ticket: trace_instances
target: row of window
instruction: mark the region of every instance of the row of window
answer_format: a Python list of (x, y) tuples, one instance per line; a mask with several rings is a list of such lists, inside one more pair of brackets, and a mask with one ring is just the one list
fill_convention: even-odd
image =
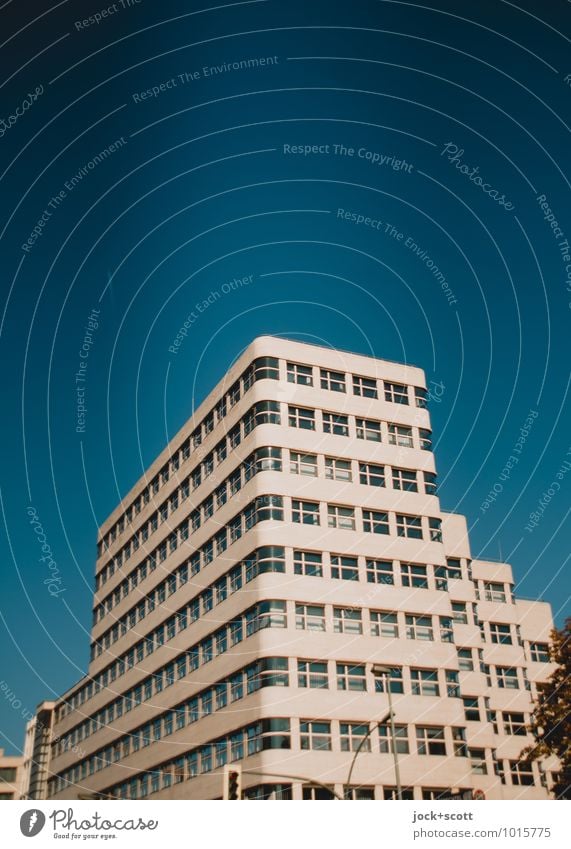
[[(363, 634), (363, 613), (367, 619), (371, 635), (393, 639), (401, 635), (412, 640), (433, 641), (437, 632), (442, 642), (454, 642), (453, 619), (449, 617), (391, 611), (370, 610), (350, 607), (330, 606), (321, 605), (296, 602), (291, 604), (295, 608), (295, 629), (323, 632), (332, 628), (333, 632), (354, 635)], [(266, 600), (253, 605), (238, 617), (206, 637), (183, 654), (182, 668), (185, 675), (208, 663), (231, 647), (260, 630), (269, 627), (286, 628), (288, 624), (288, 602), (281, 600)], [(89, 692), (96, 692), (152, 653), (178, 633), (188, 627), (190, 618), (200, 616), (200, 603), (195, 599), (155, 629), (109, 667), (92, 682)], [(530, 689), (525, 668), (494, 665), (496, 687), (507, 689), (519, 689), (522, 682), (525, 689)], [(488, 686), (492, 686), (490, 665), (481, 662), (481, 671), (486, 674)], [(457, 683), (452, 669), (446, 683), (452, 685)], [(402, 671), (395, 667), (391, 674), (402, 680)], [(175, 665), (174, 660), (169, 666), (173, 678)], [(162, 682), (162, 668), (157, 674)], [(462, 658), (471, 664), (471, 658)], [(517, 670), (521, 668), (521, 679)], [(418, 694), (428, 695), (427, 691)]]
[[(106, 582), (116, 569), (120, 568), (157, 528), (189, 495), (190, 491), (197, 489), (206, 478), (214, 473), (215, 463), (220, 463), (226, 458), (228, 451), (233, 451), (254, 428), (262, 424), (281, 424), (280, 403), (273, 401), (262, 401), (255, 404), (216, 447), (160, 506), (146, 522), (133, 535), (98, 574), (98, 586)], [(207, 519), (212, 515), (214, 498), (218, 507), (242, 487), (242, 470), (237, 468), (200, 507)], [(273, 467), (271, 461), (265, 464), (260, 461), (281, 460), (281, 452), (279, 448), (256, 451), (257, 457), (250, 456), (246, 462), (246, 473), (251, 466), (248, 479), (258, 471)], [(389, 443), (414, 448), (412, 428), (388, 423), (387, 436)], [(330, 413), (322, 413), (324, 431), (349, 436), (349, 417)], [(381, 427), (385, 423), (356, 419), (356, 438), (381, 442)], [(363, 464), (359, 474), (360, 482), (368, 485), (385, 486), (385, 471), (383, 466)], [(288, 419), (291, 426), (315, 429), (315, 411), (289, 407)], [(411, 491), (419, 491), (415, 470), (397, 469), (393, 479), (394, 488)], [(328, 457), (330, 463), (326, 470), (326, 476), (341, 475), (335, 479), (347, 479), (349, 461)], [(297, 454), (298, 474), (311, 474), (312, 459), (317, 472), (317, 458), (313, 455)], [(435, 476), (426, 472), (425, 485), (433, 495), (436, 487)], [(430, 431), (422, 431), (420, 447), (430, 450)], [(200, 526), (202, 520), (199, 511), (196, 528)]]
[[(267, 572), (286, 572), (286, 548), (279, 546), (267, 546), (257, 549), (233, 567), (188, 604), (163, 623), (160, 639), (164, 640), (164, 628), (168, 636), (177, 632), (177, 620), (181, 623), (188, 620), (192, 622), (226, 599), (260, 574)], [(123, 617), (101, 637), (98, 644), (101, 648), (92, 647), (92, 654), (100, 653), (107, 648), (184, 585), (199, 569), (201, 555), (200, 551), (192, 555)], [(123, 673), (125, 661), (125, 655), (73, 693), (67, 702), (58, 707), (57, 717), (58, 721), (70, 710), (77, 708), (110, 682)], [(396, 562), (365, 558), (358, 558), (362, 569), (364, 560), (367, 582), (377, 584), (394, 584), (396, 576), (394, 570)], [(318, 576), (323, 570), (322, 553), (295, 549), (291, 556), (288, 548), (288, 555), (293, 557), (293, 573)], [(402, 563), (400, 575), (402, 586), (424, 587), (426, 565)], [(343, 579), (347, 561), (346, 555), (330, 554), (331, 574)], [(444, 569), (450, 569), (450, 577), (459, 577), (458, 567), (459, 561), (449, 559), (447, 567), (434, 567), (441, 576)], [(451, 620), (464, 621), (465, 607), (462, 602), (454, 602)], [(441, 638), (451, 642), (453, 637), (451, 628), (446, 627), (443, 616)], [(136, 651), (137, 657), (142, 656), (141, 642)], [(442, 577), (435, 580), (446, 580)]]
[[(329, 434), (381, 443), (386, 442), (391, 445), (407, 448), (418, 448), (431, 451), (432, 447), (432, 435), (430, 429), (418, 428), (374, 419), (365, 419), (351, 415), (311, 408), (288, 405), (288, 426), (302, 430), (319, 431)], [(278, 419), (275, 423), (280, 424), (279, 413), (276, 413)]]
[[(334, 580), (357, 581), (363, 578), (368, 583), (424, 589), (434, 586), (440, 590), (450, 567), (440, 566), (430, 567), (426, 565), (332, 553), (294, 549), (293, 551), (282, 546), (266, 546), (255, 550), (203, 591), (193, 600), (194, 610), (191, 621), (206, 613), (260, 574), (269, 572), (290, 573), (312, 577), (323, 577), (327, 574)], [(98, 650), (99, 654), (127, 633), (185, 585), (196, 572), (199, 565), (199, 558), (191, 557), (151, 590), (134, 606), (115, 621), (96, 641), (102, 648)], [(469, 620), (468, 606), (466, 602), (451, 601), (452, 619), (459, 624), (467, 624)], [(472, 604), (473, 621), (478, 624), (476, 606)], [(104, 611), (99, 606), (99, 619), (104, 618), (111, 608)]]
[[(144, 490), (137, 497), (98, 544), (98, 557), (108, 548), (160, 489), (191, 455), (191, 451), (197, 450), (204, 440), (225, 417), (230, 410), (258, 379), (279, 379), (279, 361), (275, 358), (265, 357), (256, 359), (182, 444)], [(384, 381), (384, 397), (386, 401), (409, 405), (408, 387), (404, 384), (392, 383)], [(371, 398), (379, 398), (375, 379), (353, 375), (353, 394)], [(287, 380), (292, 382), (313, 386), (312, 367), (288, 363)], [(345, 392), (345, 375), (321, 369), (320, 388)], [(240, 440), (230, 431), (228, 437), (219, 442), (209, 457), (216, 455), (219, 463), (221, 454), (225, 457), (229, 448), (236, 447)], [(426, 390), (415, 387), (415, 404), (420, 407), (426, 406)], [(246, 416), (244, 426), (244, 435), (250, 432)], [(274, 410), (279, 413), (279, 405), (271, 401), (274, 405)], [(425, 432), (424, 439), (430, 440), (429, 432)], [(304, 369), (303, 373), (295, 371), (296, 368)], [(240, 429), (240, 422), (232, 430)], [(280, 423), (279, 415), (275, 423)], [(398, 437), (397, 430), (392, 433)], [(290, 406), (290, 411), (297, 409)]]
[[(252, 406), (242, 418), (204, 459), (159, 506), (157, 510), (129, 539), (103, 567), (96, 576), (96, 590), (106, 583), (121, 566), (125, 564), (138, 549), (181, 503), (189, 497), (190, 491), (198, 488), (204, 480), (214, 473), (215, 465), (221, 464), (225, 459), (255, 427), (261, 424), (279, 421), (279, 406), (277, 402), (263, 401)], [(255, 452), (246, 459), (244, 469), (240, 467), (222, 481), (216, 492), (205, 499), (191, 515), (192, 531), (196, 530), (230, 497), (235, 496), (245, 482), (258, 472), (264, 470), (264, 461), (272, 458), (273, 452), (280, 450), (267, 448)]]
[[(98, 557), (102, 554), (115, 540), (158, 492), (191, 456), (191, 452), (197, 451), (206, 437), (214, 430), (215, 425), (222, 421), (228, 413), (249, 390), (255, 381), (262, 379), (279, 379), (279, 362), (275, 358), (263, 357), (253, 361), (233, 384), (211, 411), (205, 416), (201, 422), (177, 449), (172, 452), (170, 460), (162, 468), (143, 491), (138, 495), (105, 535), (98, 543)], [(214, 449), (218, 452), (227, 451), (226, 439)]]
[(401, 537), (413, 539), (424, 539), (442, 543), (441, 519), (434, 517), (426, 517), (368, 509), (353, 505), (331, 504), (311, 500), (304, 500), (291, 498), (291, 522), (300, 524), (319, 525), (346, 530), (358, 530), (362, 532), (387, 535), (391, 534)]
[[(288, 657), (269, 657), (259, 659), (206, 687), (193, 696), (158, 714), (152, 721), (137, 727), (115, 740), (111, 746), (96, 752), (92, 755), (95, 772), (111, 763), (127, 757), (140, 748), (169, 735), (268, 686), (289, 686)], [(101, 729), (109, 727), (123, 716), (168, 688), (188, 674), (187, 654), (183, 653), (178, 658), (148, 677), (56, 741), (52, 747), (53, 755), (60, 754), (82, 742)]]
[[(261, 658), (163, 713), (145, 726), (152, 739), (160, 739), (264, 687), (271, 686), (289, 687), (291, 679), (299, 688), (316, 689), (329, 689), (332, 677), (338, 691), (385, 693), (388, 685), (392, 693), (407, 693), (420, 696), (438, 696), (442, 693), (449, 697), (460, 698), (458, 671), (451, 669), (440, 670), (412, 667), (393, 667), (383, 673), (363, 664), (315, 659), (292, 659), (291, 665), (286, 657)], [(54, 754), (59, 754), (80, 743), (101, 729), (107, 727), (140, 704), (148, 701), (187, 675), (190, 670), (187, 655), (183, 654), (112, 702), (53, 743)], [(115, 742), (101, 759), (107, 763), (123, 758), (139, 748), (138, 737), (147, 735), (142, 726)]]
[[(389, 535), (413, 539), (423, 539), (442, 543), (442, 524), (440, 518), (396, 513), (343, 505), (295, 499), (278, 495), (264, 495), (256, 498), (207, 540), (193, 555), (195, 563), (193, 574), (203, 569), (259, 522), (288, 520), (296, 524), (325, 525), (330, 528), (361, 531), (365, 533)], [(172, 553), (187, 542), (191, 532), (200, 526), (200, 510), (195, 510), (174, 528), (166, 538), (148, 554), (99, 605), (109, 610), (132, 590)], [(208, 498), (211, 511), (214, 511), (214, 502)], [(284, 501), (289, 515), (286, 520), (284, 513)]]
[[(279, 784), (265, 783), (246, 788), (243, 792), (243, 799), (248, 800), (293, 800), (293, 784)], [(344, 785), (343, 790), (343, 799), (348, 800), (373, 800), (377, 799), (392, 800), (397, 800), (397, 788), (389, 785), (381, 786), (379, 795), (375, 796), (375, 787), (366, 785), (352, 786)], [(456, 798), (472, 798), (472, 788), (435, 788), (421, 787), (418, 798), (425, 800), (434, 800)], [(301, 791), (301, 799), (314, 801), (319, 800), (330, 800), (336, 798), (333, 785), (320, 786), (311, 784), (302, 784)], [(401, 788), (402, 799), (409, 800), (414, 800), (414, 787)], [(125, 794), (129, 790), (125, 784)]]
[[(164, 547), (171, 543), (173, 534), (181, 536), (184, 540), (188, 539), (190, 533), (194, 533), (213, 516), (215, 512), (239, 492), (244, 484), (259, 472), (273, 469), (277, 471), (282, 471), (281, 448), (261, 448), (256, 451), (191, 512), (172, 532), (168, 539), (160, 544)], [(169, 517), (190, 494), (188, 478), (173, 494), (125, 544), (96, 576), (96, 590), (100, 589), (130, 558)], [(360, 482), (368, 486), (377, 486), (384, 485), (384, 467), (368, 463), (360, 463)], [(418, 522), (403, 519), (400, 523), (399, 535), (422, 539), (422, 530)], [(291, 520), (312, 524), (319, 524), (318, 517), (314, 520), (309, 516), (300, 516)], [(430, 530), (440, 530), (440, 519), (431, 519)], [(402, 481), (401, 474), (417, 474), (406, 469), (397, 469), (397, 480)], [(320, 513), (315, 506), (316, 502), (306, 502), (312, 506), (307, 508), (308, 513)], [(304, 455), (297, 454), (293, 462), (300, 464)], [(389, 533), (388, 526), (385, 530), (381, 530), (377, 533)], [(337, 461), (337, 458), (328, 458), (336, 463), (348, 461)], [(337, 527), (328, 518), (328, 524), (332, 527)], [(420, 517), (409, 517), (416, 520)]]
[[(390, 639), (404, 638), (421, 641), (434, 641), (437, 633), (442, 642), (454, 642), (453, 622), (464, 624), (464, 603), (451, 603), (462, 609), (454, 612), (451, 617), (382, 610), (373, 610), (334, 606), (332, 610), (324, 605), (299, 603), (295, 604), (295, 628), (304, 630), (322, 632), (331, 629), (336, 633), (359, 635), (364, 633), (364, 623), (369, 635)], [(274, 547), (263, 547), (226, 576), (172, 616), (89, 682), (74, 697), (81, 693), (82, 703), (87, 700), (153, 652), (205, 613), (212, 609), (210, 605), (221, 602), (229, 591), (234, 592), (240, 589), (244, 580), (251, 580), (261, 571), (283, 570), (283, 562), (274, 558)], [(229, 644), (234, 645), (249, 636), (262, 628), (271, 627), (287, 628), (287, 605), (285, 601), (273, 600), (260, 602), (176, 659), (181, 677), (187, 674), (187, 655), (190, 672), (227, 650)], [(495, 686), (505, 689), (531, 689), (525, 667), (512, 667), (495, 665)], [(462, 671), (474, 670), (473, 649), (458, 647), (458, 668)], [(163, 673), (173, 683), (175, 665), (175, 661), (160, 669), (146, 681), (158, 679), (156, 686), (162, 688)], [(482, 649), (478, 649), (480, 669), (486, 675), (488, 687), (492, 686), (491, 667), (483, 661)], [(71, 703), (58, 707), (58, 721), (77, 705)], [(97, 726), (102, 720), (104, 710), (91, 721)], [(403, 676), (395, 666), (393, 673), (396, 681)], [(396, 682), (392, 691), (401, 692)], [(152, 691), (152, 683), (145, 686)]]
[[(466, 722), (478, 722), (485, 721), (491, 724), (493, 732), (497, 735), (499, 733), (498, 712), (490, 708), (490, 699), (487, 697), (482, 697), (484, 702), (484, 709), (482, 709), (480, 704), (481, 698), (476, 696), (462, 696), (465, 718)], [(528, 722), (524, 713), (517, 711), (505, 711), (500, 712), (503, 734), (510, 736), (526, 736), (528, 733)]]
[(286, 370), (288, 382), (306, 386), (318, 386), (325, 390), (346, 393), (349, 384), (354, 395), (377, 400), (384, 397), (385, 402), (409, 405), (411, 401), (418, 407), (423, 408), (427, 406), (427, 391), (420, 387), (410, 387), (405, 384), (383, 380), (321, 368), (317, 369), (309, 365), (292, 362), (287, 362)]
[[(296, 748), (302, 751), (326, 752), (333, 751), (351, 753), (359, 750), (364, 753), (389, 754), (395, 745), (399, 754), (441, 757), (452, 755), (468, 759), (470, 772), (476, 775), (487, 775), (489, 766), (505, 781), (502, 764), (498, 761), (494, 750), (469, 747), (466, 742), (466, 728), (459, 726), (446, 727), (435, 725), (396, 725), (394, 739), (389, 726), (382, 724), (375, 727), (366, 722), (352, 722), (311, 719), (268, 718), (250, 724), (204, 745), (196, 747), (144, 773), (139, 773), (132, 780), (106, 790), (107, 795), (128, 798), (141, 798), (186, 780), (221, 769), (227, 764), (239, 761), (267, 750)], [(76, 784), (88, 776), (93, 760), (72, 767), (52, 780), (51, 792), (61, 792), (68, 784)], [(508, 761), (511, 783), (517, 785), (531, 785), (535, 784), (532, 764), (520, 761)], [(149, 746), (152, 740), (145, 738), (144, 743)]]
[[(526, 646), (522, 638), (520, 625), (516, 624), (493, 622), (491, 621), (487, 623), (480, 622), (481, 635), (484, 642), (488, 639), (491, 643), (501, 645), (513, 645)], [(542, 642), (529, 642), (527, 653), (528, 659), (534, 662), (545, 663), (550, 661), (548, 643)]]
[[(437, 490), (436, 475), (432, 473), (382, 464), (363, 463), (352, 459), (289, 451), (289, 473), (310, 477), (320, 477), (345, 483), (357, 482), (362, 485), (381, 487), (385, 488), (389, 480), (393, 489), (401, 491), (419, 492), (419, 475), (422, 479), (424, 494), (435, 495)], [(273, 470), (282, 471), (281, 461), (270, 466)]]
[[(198, 530), (216, 511), (237, 494), (246, 483), (261, 471), (282, 471), (282, 449), (277, 447), (262, 447), (254, 452), (204, 500), (191, 512), (188, 520), (191, 534)], [(171, 495), (140, 529), (135, 531), (130, 541), (113, 559), (109, 565), (111, 575), (122, 566), (123, 560), (139, 549), (160, 526), (164, 524), (190, 494), (188, 477)], [(387, 475), (385, 466), (323, 456), (325, 478), (348, 482), (353, 479), (353, 466), (358, 467), (359, 484), (384, 487)], [(418, 492), (418, 475), (423, 474), (425, 494), (434, 494), (436, 490), (435, 475), (426, 472), (420, 473), (415, 470), (392, 467), (392, 484), (394, 489)], [(289, 465), (291, 473), (316, 476), (318, 468), (318, 456), (289, 451)], [(129, 582), (125, 580), (95, 608), (95, 622), (105, 613), (105, 606), (110, 598), (115, 599), (111, 607), (129, 591)], [(183, 524), (180, 528), (181, 537), (186, 533), (187, 526)]]

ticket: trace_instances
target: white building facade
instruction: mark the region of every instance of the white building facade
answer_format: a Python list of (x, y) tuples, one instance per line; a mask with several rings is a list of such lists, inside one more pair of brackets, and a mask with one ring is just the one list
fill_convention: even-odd
[[(221, 799), (225, 765), (241, 766), (244, 798), (315, 799), (322, 798), (395, 799), (394, 741), (404, 798), (429, 799), (482, 791), (488, 799), (547, 799), (554, 762), (526, 764), (519, 754), (532, 740), (527, 731), (536, 684), (551, 675), (547, 644), (552, 623), (549, 605), (514, 598), (512, 571), (506, 564), (472, 560), (465, 518), (440, 510), (424, 373), (418, 368), (273, 337), (259, 337), (247, 349), (100, 529), (89, 674), (54, 705), (47, 797), (67, 800), (94, 794), (129, 799)], [(388, 686), (394, 713), (395, 738), (390, 734)]]

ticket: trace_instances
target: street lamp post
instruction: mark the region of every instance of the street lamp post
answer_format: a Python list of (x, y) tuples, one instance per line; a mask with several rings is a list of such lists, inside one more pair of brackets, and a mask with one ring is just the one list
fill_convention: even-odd
[(397, 799), (402, 800), (402, 789), (398, 759), (397, 746), (394, 718), (394, 713), (392, 703), (392, 697), (390, 685), (390, 676), (391, 670), (388, 666), (374, 665), (373, 672), (384, 676), (388, 699), (390, 722), (390, 726), (391, 742), (393, 754), (395, 776), (397, 791)]

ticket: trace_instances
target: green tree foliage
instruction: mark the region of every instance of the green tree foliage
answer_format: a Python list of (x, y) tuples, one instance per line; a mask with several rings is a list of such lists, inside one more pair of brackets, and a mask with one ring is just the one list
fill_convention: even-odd
[(553, 791), (557, 799), (571, 799), (571, 618), (567, 618), (563, 629), (554, 629), (551, 635), (550, 658), (557, 666), (548, 681), (537, 685), (538, 693), (537, 705), (533, 715), (531, 729), (537, 743), (523, 750), (520, 756), (532, 761), (554, 755), (559, 759), (561, 767)]

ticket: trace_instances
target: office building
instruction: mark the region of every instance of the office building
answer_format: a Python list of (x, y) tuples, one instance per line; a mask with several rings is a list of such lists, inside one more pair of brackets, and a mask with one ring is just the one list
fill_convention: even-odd
[[(532, 741), (527, 730), (537, 684), (552, 673), (547, 649), (552, 617), (548, 604), (517, 599), (510, 565), (472, 559), (465, 518), (440, 508), (425, 376), (419, 368), (272, 337), (256, 338), (100, 528), (98, 546), (89, 673), (53, 705), (47, 795), (58, 800), (98, 795), (129, 799), (221, 799), (225, 764), (241, 766), (244, 798), (311, 799), (336, 796), (354, 799), (392, 799), (398, 794), (392, 746), (396, 745), (403, 798), (427, 799), (482, 791), (488, 799), (546, 799), (556, 762), (526, 764), (519, 752)], [(389, 722), (389, 687), (395, 728)]]

